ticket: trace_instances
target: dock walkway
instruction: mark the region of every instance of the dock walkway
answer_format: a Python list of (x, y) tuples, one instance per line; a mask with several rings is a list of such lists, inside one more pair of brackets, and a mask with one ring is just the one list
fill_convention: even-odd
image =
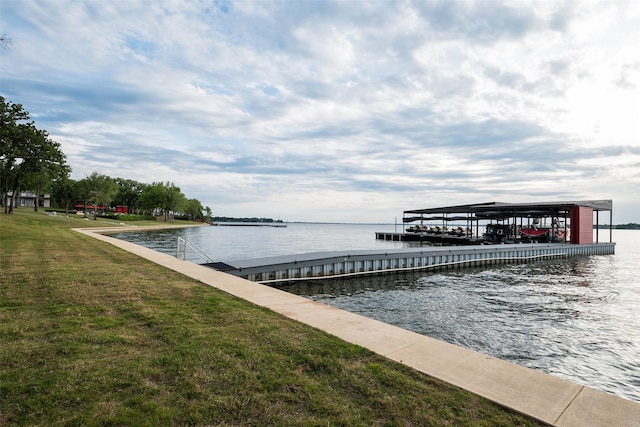
[(524, 262), (541, 259), (561, 258), (582, 255), (602, 255), (613, 254), (615, 250), (615, 243), (602, 243), (579, 245), (564, 243), (530, 244), (516, 244), (425, 247), (381, 250), (358, 250), (308, 253), (252, 259), (231, 260), (204, 264), (209, 267), (252, 281), (263, 283), (271, 283), (289, 281), (323, 279), (338, 277), (406, 271), (461, 268), (465, 267)]
[(77, 231), (121, 248), (170, 269), (258, 305), (327, 332), (344, 340), (361, 346), (424, 373), (470, 391), (505, 406), (552, 425), (561, 427), (580, 426), (640, 426), (640, 404), (483, 354), (469, 350), (298, 296), (221, 272), (137, 245), (100, 234), (100, 229), (77, 229)]

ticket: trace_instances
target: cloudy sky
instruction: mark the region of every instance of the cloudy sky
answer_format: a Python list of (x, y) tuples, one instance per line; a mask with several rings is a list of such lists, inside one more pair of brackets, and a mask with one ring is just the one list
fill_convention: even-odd
[(76, 180), (95, 172), (144, 182), (171, 181), (219, 215), (272, 217), (290, 221), (393, 222), (404, 210), (489, 201), (517, 202), (589, 199), (614, 199), (614, 223), (640, 222), (640, 1), (587, 1), (303, 1), (117, 0), (113, 1), (3, 0), (0, 4), (0, 33), (11, 39), (13, 45), (1, 51), (1, 95), (28, 110), (38, 126), (62, 144)]

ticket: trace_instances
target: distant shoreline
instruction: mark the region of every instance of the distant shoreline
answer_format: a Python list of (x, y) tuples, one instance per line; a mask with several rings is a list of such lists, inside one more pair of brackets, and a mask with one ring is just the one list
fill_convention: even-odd
[(281, 222), (240, 222), (218, 221), (212, 221), (210, 225), (213, 226), (219, 226), (242, 227), (267, 227), (286, 228), (288, 224)]
[[(612, 228), (615, 229), (636, 230), (640, 230), (640, 224), (632, 223), (627, 223), (629, 224), (625, 224), (613, 225)], [(594, 229), (609, 229), (609, 225), (605, 224), (605, 225), (594, 226)]]

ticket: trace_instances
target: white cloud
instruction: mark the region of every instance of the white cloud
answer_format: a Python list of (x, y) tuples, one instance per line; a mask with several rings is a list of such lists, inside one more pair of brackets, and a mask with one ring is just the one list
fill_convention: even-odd
[(207, 2), (203, 1), (113, 2), (41, 0), (3, 2), (0, 24), (15, 46), (3, 52), (2, 96), (23, 104), (40, 126), (61, 142), (77, 179), (96, 171), (146, 182), (170, 180), (221, 215), (285, 217), (290, 220), (388, 221), (404, 209), (491, 200), (512, 201), (611, 197), (622, 210), (613, 212), (619, 222), (636, 221), (640, 205), (637, 147), (640, 139), (640, 7), (634, 2), (385, 2)]

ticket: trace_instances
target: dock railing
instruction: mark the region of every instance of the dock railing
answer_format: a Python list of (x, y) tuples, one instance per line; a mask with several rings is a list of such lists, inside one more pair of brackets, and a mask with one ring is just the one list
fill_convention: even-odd
[[(187, 259), (187, 248), (192, 250), (200, 257), (208, 262), (215, 262), (208, 255), (194, 244), (189, 241), (183, 237), (178, 237), (177, 239), (176, 258), (181, 259), (180, 255), (182, 254), (182, 259), (185, 260)], [(181, 253), (181, 247), (184, 248)]]

